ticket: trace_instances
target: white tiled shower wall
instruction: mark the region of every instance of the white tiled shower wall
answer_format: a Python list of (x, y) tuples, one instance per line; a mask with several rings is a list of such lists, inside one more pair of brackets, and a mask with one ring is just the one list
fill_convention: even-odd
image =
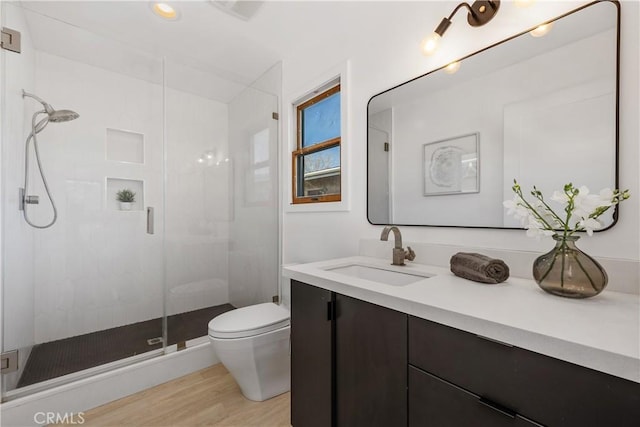
[[(168, 288), (168, 315), (228, 302), (226, 255), (228, 235), (224, 205), (228, 203), (227, 170), (210, 168), (197, 160), (208, 151), (226, 151), (228, 128), (227, 106), (222, 103), (170, 89), (166, 93), (167, 168), (166, 219), (167, 255), (165, 264), (162, 249), (164, 197), (163, 192), (163, 93), (160, 85), (37, 51), (35, 92), (56, 107), (74, 109), (81, 117), (73, 122), (50, 125), (40, 136), (41, 153), (51, 187), (59, 209), (59, 221), (53, 228), (35, 232), (35, 342), (44, 342), (163, 316), (164, 276), (166, 271)], [(144, 204), (155, 208), (155, 235), (146, 234), (146, 209), (125, 212), (115, 209), (105, 193), (106, 178), (142, 181), (144, 188)], [(106, 128), (137, 132), (144, 135), (144, 164), (106, 160)], [(50, 215), (43, 200), (36, 218), (41, 223)], [(211, 196), (221, 202), (212, 209)]]

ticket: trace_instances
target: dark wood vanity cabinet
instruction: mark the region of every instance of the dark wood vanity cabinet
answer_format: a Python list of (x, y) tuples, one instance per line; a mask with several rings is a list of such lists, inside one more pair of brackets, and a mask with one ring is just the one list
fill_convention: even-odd
[(640, 425), (640, 384), (476, 335), (292, 280), (291, 340), (292, 360), (291, 386), (292, 426), (297, 427), (333, 426), (344, 427), (448, 427), (507, 427), (547, 426), (552, 427), (623, 427)]
[(316, 287), (292, 281), (291, 290), (291, 422), (294, 427), (324, 427), (332, 425), (333, 389), (334, 389), (333, 372), (334, 359), (332, 346), (333, 336), (333, 328), (330, 313), (334, 299), (332, 292)]
[(532, 427), (540, 425), (494, 403), (432, 375), (409, 365), (409, 426), (464, 427), (468, 426), (489, 427)]
[(399, 312), (292, 280), (291, 293), (291, 420), (294, 427), (324, 426), (357, 427), (407, 426), (407, 315)]
[[(501, 422), (474, 425), (500, 426), (505, 425), (520, 426), (524, 422), (549, 426), (573, 427), (634, 426), (640, 425), (640, 384), (506, 344), (484, 338), (474, 334), (415, 317), (409, 315), (409, 364), (414, 367), (410, 374), (409, 388), (410, 401), (409, 405), (410, 425), (450, 425), (437, 423), (433, 424), (426, 422), (431, 413), (426, 414), (417, 402), (422, 401), (426, 406), (433, 402), (433, 391), (429, 397), (429, 390), (448, 387), (463, 390), (466, 396), (459, 395), (457, 402), (466, 402), (473, 414), (484, 406), (503, 416)], [(435, 384), (431, 378), (426, 379), (418, 374), (436, 376), (442, 384)], [(413, 393), (417, 391), (426, 395), (419, 399)]]

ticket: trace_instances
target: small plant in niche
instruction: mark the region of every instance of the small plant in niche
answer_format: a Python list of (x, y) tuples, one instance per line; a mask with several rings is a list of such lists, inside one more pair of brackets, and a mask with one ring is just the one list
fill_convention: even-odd
[(120, 210), (131, 210), (131, 206), (135, 201), (136, 193), (129, 189), (123, 189), (118, 191), (116, 195), (116, 199), (120, 202)]

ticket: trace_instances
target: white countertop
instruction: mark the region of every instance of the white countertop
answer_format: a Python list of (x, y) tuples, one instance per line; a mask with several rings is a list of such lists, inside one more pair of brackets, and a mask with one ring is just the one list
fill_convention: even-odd
[[(390, 266), (390, 260), (359, 256), (282, 267), (284, 276), (342, 294), (480, 335), (640, 383), (640, 298), (636, 295), (604, 291), (596, 297), (578, 300), (555, 296), (542, 291), (534, 281), (511, 277), (504, 283), (492, 285), (474, 282), (457, 277), (444, 268), (412, 263), (402, 267)], [(392, 286), (342, 274), (324, 269), (354, 264), (365, 265), (407, 273), (426, 273), (434, 276), (403, 286)]]

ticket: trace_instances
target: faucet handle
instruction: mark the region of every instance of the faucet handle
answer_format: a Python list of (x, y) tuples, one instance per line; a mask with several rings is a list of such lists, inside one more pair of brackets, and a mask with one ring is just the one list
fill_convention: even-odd
[(409, 260), (409, 261), (413, 261), (415, 259), (416, 255), (415, 253), (410, 246), (407, 246), (407, 250), (405, 252), (405, 258)]

